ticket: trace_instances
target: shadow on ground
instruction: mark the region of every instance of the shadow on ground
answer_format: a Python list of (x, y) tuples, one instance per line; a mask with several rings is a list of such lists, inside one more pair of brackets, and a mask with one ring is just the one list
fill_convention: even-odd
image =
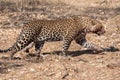
[[(68, 51), (68, 55), (67, 53), (66, 55), (74, 57), (77, 56), (84, 54), (97, 54), (105, 52), (113, 52), (120, 51), (119, 49), (112, 46), (111, 46), (107, 48), (103, 48), (103, 51), (96, 52), (92, 50), (84, 50), (78, 51), (80, 50), (76, 51)], [(51, 54), (60, 55), (61, 55), (62, 51), (55, 51)], [(35, 57), (35, 54), (29, 54), (29, 56), (31, 56)], [(50, 52), (48, 53), (44, 53), (44, 55), (50, 54)]]
[[(14, 57), (14, 60), (10, 61), (9, 59), (8, 61), (8, 57), (2, 57), (0, 63), (0, 74), (9, 73), (9, 69), (18, 68), (22, 68), (20, 67), (25, 66), (23, 65), (25, 64), (20, 62), (25, 60), (23, 59), (22, 61), (22, 58), (18, 57)], [(95, 52), (92, 50), (88, 50), (74, 51), (68, 51), (68, 54), (66, 55), (73, 57), (79, 56), (85, 54), (97, 54), (107, 52), (114, 52), (119, 51), (119, 49), (111, 46), (111, 47), (103, 49), (105, 50), (100, 52)], [(51, 53), (50, 52), (46, 53), (43, 54), (45, 55), (50, 54), (57, 55), (61, 55), (62, 51), (55, 51)], [(34, 54), (29, 54), (25, 56), (27, 57), (25, 58), (28, 58), (29, 60), (26, 61), (30, 61), (31, 58), (32, 60), (33, 59), (37, 56)]]
[(9, 73), (9, 70), (7, 69), (15, 68), (19, 68), (23, 66), (24, 66), (24, 64), (12, 62), (4, 61), (0, 61), (0, 74)]

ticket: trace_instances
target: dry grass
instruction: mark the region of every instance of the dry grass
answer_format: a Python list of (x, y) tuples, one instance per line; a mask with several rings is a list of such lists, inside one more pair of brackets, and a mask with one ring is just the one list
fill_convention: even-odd
[[(120, 1), (118, 0), (70, 0), (72, 1), (68, 0), (0, 0), (0, 8), (1, 6), (0, 11), (5, 11), (9, 9), (11, 9), (13, 11), (23, 11), (27, 8), (29, 7), (30, 8), (35, 8), (39, 6), (39, 5), (46, 4), (54, 4), (52, 3), (57, 4), (62, 3), (75, 6), (78, 8), (83, 7), (85, 8), (90, 7), (94, 7), (109, 8), (114, 8), (112, 9), (119, 8), (120, 6)], [(87, 5), (84, 5), (85, 4)]]
[(28, 22), (29, 20), (42, 19), (55, 19), (61, 17), (61, 18), (64, 17), (74, 15), (82, 15), (86, 16), (86, 15), (100, 20), (103, 21), (103, 20), (106, 21), (106, 20), (119, 14), (120, 14), (120, 1), (118, 0), (85, 0), (70, 0), (72, 1), (66, 0), (0, 0), (0, 18), (1, 16), (0, 23), (0, 27), (3, 27), (18, 26), (25, 22)]
[(22, 11), (27, 7), (33, 6), (32, 7), (39, 5), (38, 4), (38, 0), (2, 0), (0, 1), (1, 5), (0, 3), (1, 9), (1, 11), (9, 11), (7, 10), (16, 11)]

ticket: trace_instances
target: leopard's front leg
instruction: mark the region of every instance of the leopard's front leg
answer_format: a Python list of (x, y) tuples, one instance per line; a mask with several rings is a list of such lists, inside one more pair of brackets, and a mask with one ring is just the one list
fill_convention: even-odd
[(99, 46), (98, 46), (95, 44), (88, 42), (85, 38), (86, 34), (79, 34), (81, 35), (77, 36), (75, 40), (77, 44), (78, 44), (84, 47), (85, 48), (92, 50), (94, 50), (96, 53), (96, 51), (99, 52), (103, 51), (103, 48)]

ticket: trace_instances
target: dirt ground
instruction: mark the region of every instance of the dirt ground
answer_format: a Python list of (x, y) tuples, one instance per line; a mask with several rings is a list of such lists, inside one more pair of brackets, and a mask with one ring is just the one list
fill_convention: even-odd
[(32, 54), (34, 51), (34, 46), (32, 49), (31, 48), (29, 53), (28, 53), (21, 51), (17, 53), (16, 52), (15, 59), (13, 60), (8, 60), (8, 58), (9, 54), (0, 54), (0, 80), (120, 80), (120, 27), (120, 6), (117, 5), (120, 4), (120, 0), (115, 0), (113, 3), (112, 0), (86, 0), (88, 1), (83, 4), (80, 3), (86, 1), (84, 0), (75, 0), (79, 2), (76, 2), (73, 0), (73, 3), (76, 3), (76, 7), (75, 4), (71, 6), (72, 2), (66, 5), (67, 0), (65, 0), (66, 3), (60, 2), (62, 3), (56, 3), (40, 2), (37, 7), (32, 7), (28, 8), (28, 6), (24, 8), (23, 12), (17, 11), (16, 10), (16, 9), (11, 7), (11, 6), (4, 9), (4, 6), (2, 9), (0, 13), (0, 49), (5, 49), (11, 46), (16, 40), (21, 30), (21, 28), (22, 24), (29, 21), (29, 20), (42, 19), (53, 19), (67, 17), (71, 15), (80, 15), (89, 16), (98, 20), (102, 22), (105, 27), (106, 31), (105, 35), (99, 36), (98, 36), (94, 34), (88, 34), (86, 38), (88, 39), (88, 41), (98, 45), (106, 49), (106, 51), (98, 53), (95, 53), (80, 46), (73, 41), (69, 49), (69, 53), (67, 57), (63, 56), (60, 56), (59, 53), (61, 53), (62, 47), (61, 49), (62, 43), (62, 42), (46, 42), (42, 50), (42, 54), (43, 52), (45, 57), (38, 63), (32, 62), (30, 60), (35, 58), (34, 54)]

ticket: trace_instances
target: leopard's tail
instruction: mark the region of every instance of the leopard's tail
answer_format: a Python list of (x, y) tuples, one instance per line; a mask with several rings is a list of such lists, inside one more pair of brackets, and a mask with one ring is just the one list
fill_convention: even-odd
[(22, 49), (28, 45), (24, 44), (20, 43), (22, 42), (16, 41), (16, 43), (13, 43), (15, 44), (11, 47), (7, 49), (1, 50), (0, 48), (0, 53), (10, 53), (10, 57), (8, 58), (12, 59), (16, 52), (20, 51)]
[[(28, 37), (26, 38), (23, 36), (22, 37), (22, 33), (17, 40), (13, 45), (14, 46), (9, 47), (11, 48), (3, 49), (5, 50), (0, 49), (0, 53), (7, 53), (8, 52), (15, 53), (21, 50), (30, 44), (32, 40)], [(25, 38), (26, 39), (28, 40), (26, 42)]]
[(21, 50), (30, 44), (33, 40), (32, 41), (31, 37), (34, 37), (30, 35), (30, 37), (26, 34), (22, 34), (24, 33), (20, 34), (17, 40), (14, 44), (12, 44), (14, 45), (9, 48), (2, 50), (0, 48), (0, 53), (7, 53), (8, 52), (15, 53)]
[(25, 45), (20, 42), (19, 41), (19, 40), (15, 42), (14, 45), (6, 49), (2, 49), (4, 50), (0, 49), (0, 53), (5, 53), (13, 51), (11, 52), (13, 53), (18, 52), (19, 51), (25, 47), (26, 46), (28, 45)]
[(12, 47), (9, 48), (4, 50), (1, 50), (0, 48), (0, 53), (6, 53), (12, 50)]

